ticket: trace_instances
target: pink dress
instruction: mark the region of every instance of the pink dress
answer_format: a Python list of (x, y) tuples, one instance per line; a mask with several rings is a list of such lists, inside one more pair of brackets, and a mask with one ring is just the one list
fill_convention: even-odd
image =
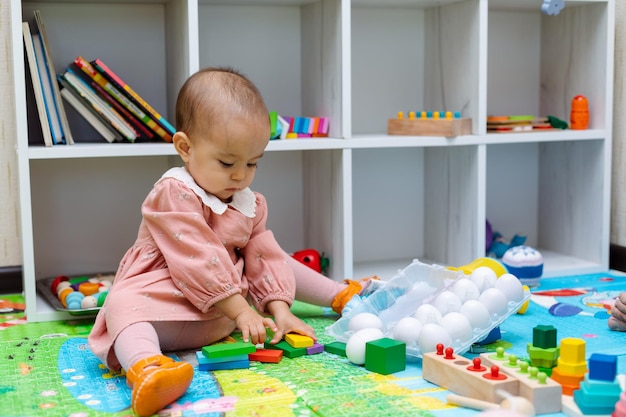
[(120, 365), (112, 349), (116, 337), (125, 327), (138, 322), (173, 321), (203, 321), (215, 319), (223, 315), (212, 305), (236, 293), (243, 294), (259, 311), (264, 312), (267, 302), (280, 299), (291, 305), (295, 294), (295, 281), (293, 272), (287, 263), (287, 254), (280, 248), (271, 231), (266, 230), (267, 206), (263, 196), (248, 189), (236, 193), (231, 203), (225, 204), (199, 187), (184, 168), (172, 168), (158, 181), (142, 205), (142, 220), (136, 242), (126, 253), (121, 262), (110, 292), (97, 317), (89, 339), (90, 348), (110, 369), (119, 369)]

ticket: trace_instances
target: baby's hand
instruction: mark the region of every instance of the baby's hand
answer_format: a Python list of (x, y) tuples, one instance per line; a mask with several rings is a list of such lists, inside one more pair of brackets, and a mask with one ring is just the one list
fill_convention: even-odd
[(317, 340), (313, 328), (305, 323), (288, 310), (279, 313), (274, 316), (274, 319), (279, 330), (275, 332), (270, 343), (274, 344), (279, 342), (287, 333), (296, 333), (310, 337), (314, 340)]
[(261, 316), (255, 311), (250, 308), (242, 312), (234, 319), (237, 326), (241, 331), (244, 342), (251, 341), (254, 345), (266, 342), (266, 328), (270, 328), (275, 333), (279, 332), (279, 329), (271, 318)]
[(626, 331), (626, 292), (621, 292), (617, 298), (616, 298), (614, 307), (612, 309), (612, 316), (608, 320), (608, 325), (611, 330), (622, 331)]

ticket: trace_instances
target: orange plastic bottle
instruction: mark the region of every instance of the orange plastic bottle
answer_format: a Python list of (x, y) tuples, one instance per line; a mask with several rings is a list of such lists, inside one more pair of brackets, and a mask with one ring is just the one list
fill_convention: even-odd
[(587, 129), (589, 124), (589, 118), (588, 101), (586, 97), (582, 95), (578, 95), (573, 98), (571, 106), (570, 121), (570, 128), (573, 129), (580, 130)]

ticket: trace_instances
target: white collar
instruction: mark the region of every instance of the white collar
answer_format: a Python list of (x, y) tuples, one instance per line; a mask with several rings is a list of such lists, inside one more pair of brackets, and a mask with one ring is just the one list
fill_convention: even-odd
[(251, 218), (255, 217), (256, 198), (253, 192), (248, 188), (238, 191), (234, 194), (231, 202), (227, 204), (223, 202), (215, 196), (208, 193), (197, 184), (185, 167), (177, 167), (167, 170), (157, 183), (166, 178), (173, 178), (182, 182), (188, 187), (215, 213), (220, 215), (224, 213), (229, 205), (237, 210), (247, 217)]

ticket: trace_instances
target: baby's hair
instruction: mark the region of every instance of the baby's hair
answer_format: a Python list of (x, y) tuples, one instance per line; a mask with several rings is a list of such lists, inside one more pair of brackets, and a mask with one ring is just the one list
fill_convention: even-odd
[(243, 114), (250, 117), (268, 116), (268, 110), (259, 91), (252, 81), (235, 69), (228, 67), (207, 67), (193, 74), (182, 86), (176, 102), (176, 124), (177, 130), (189, 134), (200, 127), (209, 126), (218, 118), (223, 117), (228, 113)]

